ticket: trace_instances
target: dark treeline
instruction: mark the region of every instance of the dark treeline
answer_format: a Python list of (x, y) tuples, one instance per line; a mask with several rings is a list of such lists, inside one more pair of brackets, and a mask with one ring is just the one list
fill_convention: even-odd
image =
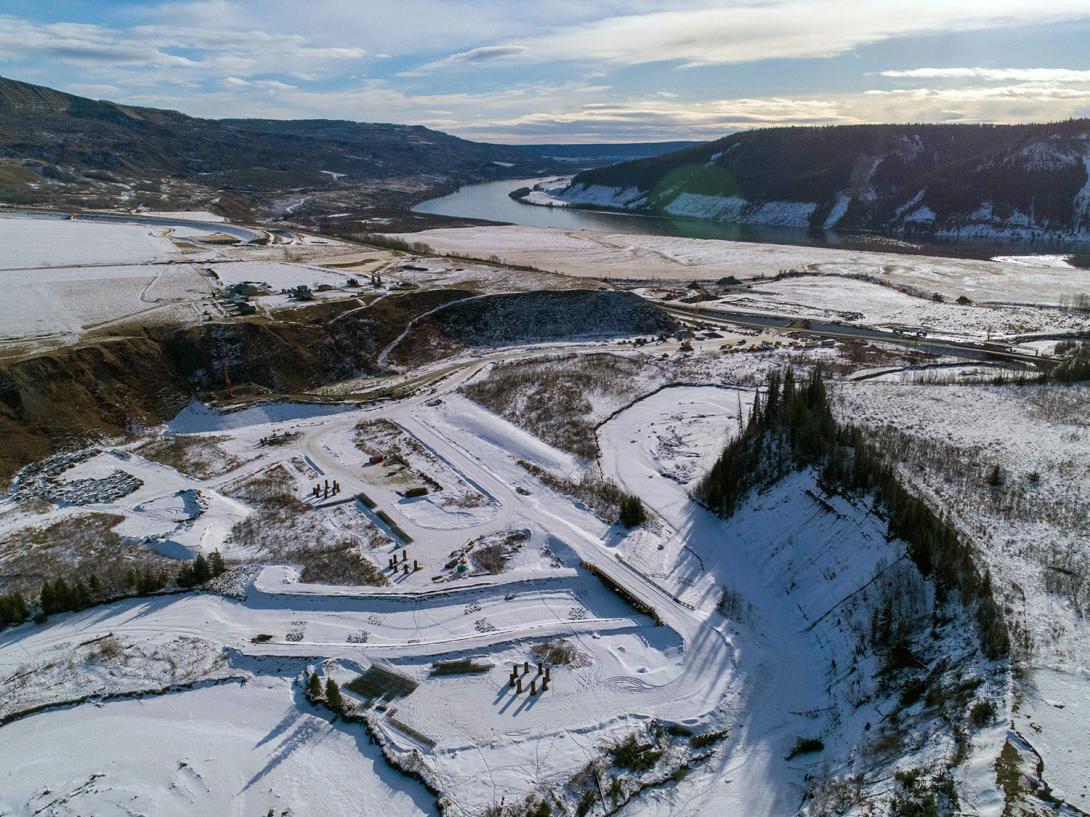
[(769, 374), (766, 395), (755, 399), (748, 421), (738, 437), (732, 440), (696, 490), (696, 497), (717, 514), (728, 518), (751, 489), (773, 484), (795, 470), (812, 466), (819, 470), (822, 483), (833, 491), (874, 494), (888, 516), (888, 535), (906, 541), (910, 557), (924, 576), (933, 576), (940, 591), (957, 590), (975, 610), (983, 648), (990, 658), (1002, 657), (1009, 653), (1009, 634), (998, 606), (992, 596), (990, 575), (976, 566), (971, 543), (959, 535), (948, 517), (938, 515), (928, 504), (908, 491), (899, 481), (889, 458), (866, 440), (860, 428), (838, 424), (833, 417), (821, 372), (815, 369), (800, 384), (791, 370)]
[(73, 612), (126, 597), (148, 595), (174, 587), (189, 589), (199, 586), (226, 571), (226, 565), (220, 553), (216, 550), (207, 558), (199, 554), (194, 561), (183, 563), (173, 580), (165, 571), (142, 568), (127, 569), (116, 581), (103, 581), (95, 572), (73, 578), (60, 577), (44, 581), (35, 606), (18, 592), (0, 596), (0, 628), (21, 623), (32, 617), (39, 624), (55, 613)]
[(1049, 377), (1053, 380), (1059, 382), (1078, 382), (1090, 380), (1090, 341), (1071, 341), (1058, 342), (1054, 352), (1062, 357), (1060, 363), (1049, 372)]

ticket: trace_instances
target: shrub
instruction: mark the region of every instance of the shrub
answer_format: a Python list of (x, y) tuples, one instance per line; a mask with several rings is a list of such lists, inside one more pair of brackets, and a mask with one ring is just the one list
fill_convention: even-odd
[(555, 666), (561, 666), (582, 663), (585, 657), (571, 642), (562, 638), (535, 644), (531, 647), (531, 652), (537, 660)]
[(940, 817), (941, 813), (933, 795), (928, 794), (920, 798), (896, 798), (891, 805), (891, 817)]
[(634, 772), (641, 772), (646, 771), (654, 767), (662, 755), (662, 751), (658, 750), (652, 743), (641, 743), (635, 733), (629, 735), (623, 740), (607, 748), (607, 752), (612, 758), (616, 766)]
[(908, 681), (902, 689), (899, 697), (901, 706), (905, 708), (911, 707), (914, 704), (922, 697), (928, 686), (927, 679), (923, 678), (916, 678)]
[(801, 736), (797, 737), (794, 745), (786, 757), (788, 761), (800, 755), (821, 752), (824, 748), (823, 741), (819, 738), (808, 738)]
[(994, 723), (997, 715), (997, 710), (995, 704), (991, 701), (979, 701), (973, 705), (970, 711), (970, 717), (974, 725), (979, 729)]
[(389, 582), (384, 573), (368, 558), (359, 552), (359, 545), (350, 539), (324, 546), (298, 548), (285, 554), (286, 559), (301, 566), (300, 582), (309, 583), (343, 585), (386, 586)]
[(721, 741), (727, 737), (728, 733), (725, 729), (692, 736), (689, 742), (691, 747), (695, 749), (701, 749), (709, 747)]
[(674, 737), (688, 737), (693, 735), (693, 731), (691, 729), (680, 724), (670, 724), (665, 726), (663, 731), (667, 734)]
[(17, 624), (26, 620), (28, 616), (28, 607), (22, 594), (16, 592), (4, 596), (0, 596), (0, 628), (13, 624)]

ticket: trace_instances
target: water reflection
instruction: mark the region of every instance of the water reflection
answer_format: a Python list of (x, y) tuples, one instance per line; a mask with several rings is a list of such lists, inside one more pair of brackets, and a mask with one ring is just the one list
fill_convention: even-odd
[(499, 181), (466, 186), (454, 193), (424, 202), (412, 209), (419, 212), (465, 218), (471, 218), (531, 226), (684, 237), (689, 238), (812, 246), (977, 258), (988, 258), (997, 254), (1024, 254), (1089, 252), (1090, 244), (1085, 242), (1019, 241), (1004, 242), (993, 239), (967, 238), (930, 239), (926, 242), (912, 242), (876, 234), (835, 232), (815, 229), (733, 224), (685, 218), (651, 216), (579, 209), (528, 205), (511, 199), (508, 193), (521, 187), (530, 187), (542, 178)]

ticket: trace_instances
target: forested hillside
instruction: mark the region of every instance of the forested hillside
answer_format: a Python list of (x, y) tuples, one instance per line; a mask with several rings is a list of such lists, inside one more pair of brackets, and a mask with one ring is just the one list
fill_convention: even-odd
[(1039, 237), (1090, 237), (1090, 119), (1047, 124), (1007, 125), (870, 125), (811, 128), (778, 128), (750, 131), (662, 156), (586, 171), (556, 197), (562, 202), (746, 223), (888, 232)]

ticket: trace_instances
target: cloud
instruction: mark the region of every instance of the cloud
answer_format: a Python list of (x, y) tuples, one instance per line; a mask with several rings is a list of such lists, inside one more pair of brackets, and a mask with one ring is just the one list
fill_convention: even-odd
[(303, 36), (256, 30), (237, 30), (183, 26), (146, 25), (124, 30), (101, 25), (66, 23), (40, 24), (9, 16), (0, 16), (0, 61), (12, 62), (18, 60), (40, 61), (49, 59), (93, 66), (100, 70), (122, 71), (133, 68), (181, 69), (191, 73), (220, 74), (255, 74), (299, 70), (321, 63), (358, 60), (367, 53), (362, 49), (352, 46), (310, 44)]
[(936, 79), (974, 79), (992, 81), (1019, 82), (1090, 83), (1090, 70), (1077, 70), (1058, 68), (997, 68), (963, 67), (937, 68), (925, 67), (906, 70), (888, 70), (880, 72), (879, 76), (891, 78)]
[(524, 55), (527, 50), (526, 46), (512, 45), (498, 45), (496, 46), (483, 46), (452, 54), (440, 60), (430, 62), (410, 71), (401, 72), (401, 76), (420, 76), (449, 67), (463, 65), (473, 65), (491, 62)]
[(485, 46), (454, 54), (447, 58), (444, 62), (451, 63), (475, 63), (488, 61), (500, 58), (514, 56), (523, 54), (527, 49), (522, 46)]
[(36, 25), (18, 18), (0, 16), (0, 60), (52, 58), (69, 62), (115, 66), (119, 65), (164, 66), (189, 67), (196, 64), (193, 60), (185, 56), (166, 53), (153, 42), (125, 37), (115, 30), (87, 24), (59, 23), (48, 25)]
[(893, 38), (1090, 18), (1090, 9), (1084, 0), (1039, 0), (1031, 5), (1019, 0), (950, 3), (946, 0), (888, 0), (861, 3), (848, 0), (744, 0), (729, 6), (699, 7), (606, 17), (581, 25), (560, 27), (546, 34), (499, 43), (497, 47), (521, 47), (518, 57), (524, 61), (598, 63), (629, 65), (673, 61), (687, 67), (778, 59), (821, 58), (842, 54), (855, 48)]
[[(421, 123), (470, 137), (500, 141), (602, 141), (715, 137), (739, 128), (880, 121), (1005, 121), (1060, 118), (1090, 114), (1090, 71), (1064, 68), (923, 67), (859, 75), (830, 94), (816, 90), (803, 62), (793, 78), (757, 65), (743, 73), (759, 80), (760, 94), (730, 85), (730, 69), (693, 76), (666, 69), (791, 59), (822, 59), (890, 39), (1000, 27), (1035, 26), (1090, 17), (1084, 0), (961, 0), (701, 0), (541, 0), (533, 5), (496, 0), (399, 0), (398, 4), (348, 3), (338, 0), (202, 0), (158, 3), (140, 0), (119, 13), (103, 11), (99, 23), (49, 23), (0, 15), (0, 67), (35, 81), (204, 116), (327, 117)], [(973, 59), (991, 62), (1005, 55), (984, 53)], [(629, 65), (654, 64), (643, 70), (626, 70)]]
[(970, 86), (947, 88), (874, 89), (863, 92), (868, 96), (884, 96), (948, 102), (976, 102), (1007, 99), (1032, 100), (1042, 102), (1057, 100), (1090, 100), (1090, 88), (1074, 88), (1061, 83), (1021, 83), (1002, 86)]

